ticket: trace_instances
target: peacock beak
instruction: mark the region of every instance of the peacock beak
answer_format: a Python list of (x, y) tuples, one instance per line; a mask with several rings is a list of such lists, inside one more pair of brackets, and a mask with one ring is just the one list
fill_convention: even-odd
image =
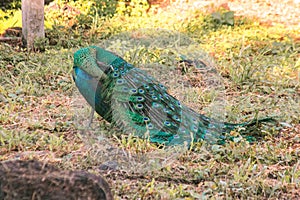
[(76, 77), (77, 79), (76, 74), (76, 70), (77, 66), (73, 66), (72, 77), (74, 81), (75, 83), (76, 81)]

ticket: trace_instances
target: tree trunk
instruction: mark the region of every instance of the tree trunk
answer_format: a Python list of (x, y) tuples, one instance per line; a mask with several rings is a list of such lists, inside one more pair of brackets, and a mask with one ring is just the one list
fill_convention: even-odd
[(27, 47), (28, 50), (34, 50), (38, 48), (42, 48), (39, 45), (37, 46), (34, 45), (36, 41), (40, 41), (42, 42), (45, 37), (44, 26), (44, 0), (22, 0), (22, 35), (23, 45)]

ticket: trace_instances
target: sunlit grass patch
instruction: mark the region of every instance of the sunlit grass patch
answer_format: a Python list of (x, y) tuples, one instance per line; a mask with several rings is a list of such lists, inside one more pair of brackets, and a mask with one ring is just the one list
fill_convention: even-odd
[[(5, 12), (5, 11), (0, 10), (0, 22), (1, 20), (0, 34), (2, 34), (7, 28), (12, 27), (22, 27), (22, 12), (21, 10), (13, 11), (9, 10)], [(13, 13), (12, 17), (11, 14), (11, 13)]]

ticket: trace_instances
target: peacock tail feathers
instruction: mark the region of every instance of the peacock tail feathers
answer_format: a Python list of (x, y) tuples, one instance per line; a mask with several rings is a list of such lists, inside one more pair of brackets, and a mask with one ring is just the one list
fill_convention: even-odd
[[(74, 71), (73, 75), (76, 85), (81, 93), (87, 101), (103, 118), (117, 127), (125, 133), (132, 133), (136, 136), (143, 138), (147, 137), (152, 142), (168, 145), (175, 145), (194, 142), (204, 140), (210, 143), (219, 143), (226, 140), (226, 134), (237, 127), (255, 125), (256, 122), (250, 122), (239, 124), (224, 123), (207, 117), (198, 113), (181, 103), (167, 92), (167, 88), (144, 71), (128, 63), (120, 57), (99, 47), (91, 46), (77, 51), (74, 55)], [(258, 120), (258, 122), (267, 121), (269, 119)]]

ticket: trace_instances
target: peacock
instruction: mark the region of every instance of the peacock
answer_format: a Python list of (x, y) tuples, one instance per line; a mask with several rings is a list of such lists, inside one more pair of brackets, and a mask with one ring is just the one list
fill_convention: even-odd
[[(203, 140), (211, 144), (221, 144), (233, 137), (229, 133), (237, 127), (246, 127), (254, 126), (259, 123), (273, 121), (272, 118), (257, 119), (247, 122), (238, 124), (223, 122), (213, 119), (198, 113), (184, 104), (168, 93), (167, 88), (144, 71), (135, 67), (116, 54), (96, 46), (92, 46), (83, 48), (74, 53), (73, 79), (79, 91), (94, 110), (107, 121), (124, 133), (130, 133), (138, 137), (148, 139), (152, 142), (164, 145), (180, 145), (189, 144)], [(250, 140), (253, 137), (245, 135), (245, 138)]]

